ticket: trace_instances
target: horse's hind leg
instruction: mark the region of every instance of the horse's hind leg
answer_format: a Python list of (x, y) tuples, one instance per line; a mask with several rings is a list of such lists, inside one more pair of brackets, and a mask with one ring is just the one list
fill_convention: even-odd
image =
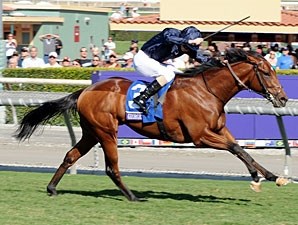
[(98, 142), (94, 136), (86, 134), (83, 133), (83, 135), (80, 141), (69, 151), (66, 154), (62, 164), (59, 167), (52, 178), (47, 187), (47, 191), (49, 195), (57, 195), (56, 187), (63, 176), (69, 167), (73, 165), (79, 158), (83, 156)]
[(111, 134), (104, 132), (100, 130), (96, 130), (97, 134), (100, 139), (100, 143), (104, 153), (105, 159), (106, 169), (106, 173), (120, 190), (128, 200), (133, 201), (140, 201), (123, 182), (121, 178), (121, 177), (118, 164), (118, 156), (117, 143), (116, 134)]

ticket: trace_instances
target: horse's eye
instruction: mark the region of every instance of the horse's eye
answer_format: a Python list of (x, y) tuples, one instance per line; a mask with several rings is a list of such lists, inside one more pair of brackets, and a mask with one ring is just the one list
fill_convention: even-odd
[(264, 71), (263, 74), (265, 77), (270, 77), (270, 72), (266, 71)]

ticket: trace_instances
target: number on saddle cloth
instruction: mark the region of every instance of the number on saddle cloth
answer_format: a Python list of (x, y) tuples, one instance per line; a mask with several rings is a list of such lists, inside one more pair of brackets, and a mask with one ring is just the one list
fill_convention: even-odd
[[(125, 106), (126, 110), (126, 120), (143, 121), (143, 123), (149, 123), (156, 122), (156, 118), (157, 119), (163, 120), (162, 104), (158, 101), (153, 100), (156, 96), (156, 95), (147, 100), (148, 113), (147, 114), (143, 114), (143, 113), (139, 111), (139, 106), (138, 106), (133, 102), (133, 98), (134, 98), (139, 95), (141, 91), (142, 91), (147, 87), (148, 83), (144, 81), (138, 80), (133, 82), (131, 86), (129, 88), (127, 93)], [(158, 91), (157, 96), (158, 99), (160, 99), (164, 96), (171, 85), (173, 81), (167, 84)]]

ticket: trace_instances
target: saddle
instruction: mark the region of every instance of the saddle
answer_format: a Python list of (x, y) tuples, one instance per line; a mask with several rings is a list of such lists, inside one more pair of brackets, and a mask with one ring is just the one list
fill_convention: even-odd
[(143, 121), (143, 123), (150, 123), (157, 122), (157, 120), (162, 120), (163, 118), (163, 111), (162, 106), (166, 92), (170, 87), (173, 82), (173, 81), (170, 82), (163, 87), (158, 91), (158, 93), (153, 96), (148, 100), (147, 101), (148, 108), (148, 112), (149, 113), (145, 114), (139, 111), (139, 107), (133, 102), (133, 98), (139, 95), (141, 91), (142, 91), (147, 87), (148, 83), (148, 82), (140, 80), (137, 80), (132, 83), (128, 90), (126, 100), (125, 106), (126, 110), (126, 120), (135, 121)]

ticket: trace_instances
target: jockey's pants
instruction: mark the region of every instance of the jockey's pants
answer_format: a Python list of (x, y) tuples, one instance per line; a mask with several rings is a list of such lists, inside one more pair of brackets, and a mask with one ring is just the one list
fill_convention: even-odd
[[(164, 64), (157, 61), (151, 58), (141, 50), (140, 49), (136, 55), (135, 55), (133, 60), (135, 69), (142, 74), (147, 77), (155, 77), (163, 76), (167, 83), (174, 79), (175, 75), (175, 71), (177, 73), (182, 72), (173, 66), (174, 65), (168, 64)], [(162, 86), (166, 84), (161, 84)]]

